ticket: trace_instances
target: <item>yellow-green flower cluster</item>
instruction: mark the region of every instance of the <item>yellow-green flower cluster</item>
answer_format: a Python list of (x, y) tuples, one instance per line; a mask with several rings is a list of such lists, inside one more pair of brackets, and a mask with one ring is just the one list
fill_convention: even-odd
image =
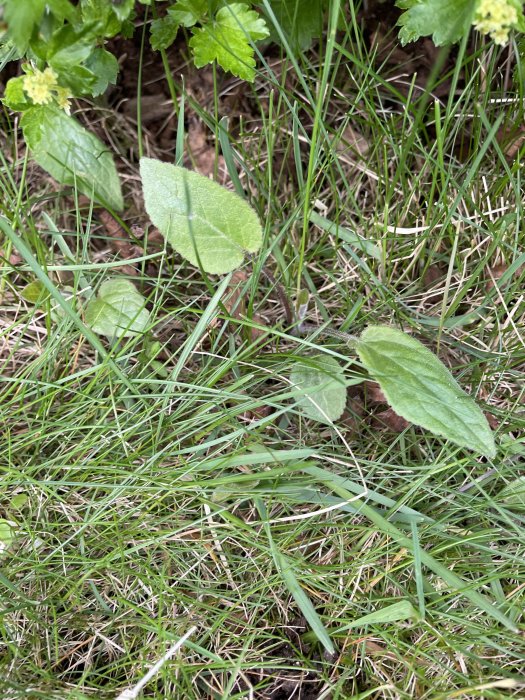
[(60, 108), (65, 110), (69, 115), (70, 111), (70, 105), (69, 101), (71, 94), (68, 89), (59, 85), (57, 81), (57, 74), (48, 66), (43, 72), (35, 68), (23, 78), (23, 89), (34, 104), (44, 105), (56, 102)]
[(516, 23), (518, 19), (518, 13), (516, 8), (512, 3), (507, 0), (479, 0), (476, 10), (473, 23), (475, 28), (482, 33), (490, 35), (494, 42), (499, 45), (505, 45), (508, 40), (510, 30)]

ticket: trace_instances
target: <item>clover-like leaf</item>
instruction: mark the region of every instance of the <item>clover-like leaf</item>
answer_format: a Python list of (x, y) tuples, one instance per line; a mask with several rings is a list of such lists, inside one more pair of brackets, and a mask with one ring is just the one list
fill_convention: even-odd
[(433, 353), (417, 340), (397, 329), (380, 326), (370, 326), (364, 331), (356, 345), (356, 349), (363, 364), (380, 386), (388, 402), (397, 413), (407, 420), (455, 443), (494, 458), (496, 452), (493, 434), (483, 413), (471, 397), (464, 392), (449, 371)]
[(181, 167), (147, 158), (141, 158), (140, 169), (146, 210), (152, 222), (178, 253), (195, 265), (201, 264), (206, 273), (223, 274), (240, 266), (246, 252), (257, 252), (262, 242), (262, 228), (256, 213), (242, 198), (204, 176)]
[(55, 178), (59, 183), (77, 186), (80, 191), (89, 196), (93, 196), (99, 203), (118, 211), (124, 208), (120, 182), (112, 155), (106, 146), (96, 136), (85, 129), (81, 124), (54, 105), (33, 106), (24, 113), (21, 120), (24, 137), (35, 161)]
[(114, 278), (101, 283), (96, 300), (90, 300), (86, 308), (85, 318), (86, 322), (96, 333), (110, 337), (128, 337), (144, 331), (148, 325), (150, 316), (148, 311), (145, 307), (145, 300), (132, 283), (126, 279)]
[(307, 417), (320, 422), (330, 423), (339, 418), (345, 410), (347, 396), (344, 372), (341, 366), (334, 357), (323, 355), (299, 360), (292, 370), (290, 377), (291, 382), (297, 390), (296, 402), (299, 408)]

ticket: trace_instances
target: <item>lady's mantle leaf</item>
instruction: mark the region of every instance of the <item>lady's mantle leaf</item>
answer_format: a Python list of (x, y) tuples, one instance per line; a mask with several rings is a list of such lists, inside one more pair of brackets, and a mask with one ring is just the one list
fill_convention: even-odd
[(262, 228), (255, 211), (240, 197), (205, 177), (187, 169), (147, 158), (141, 158), (140, 167), (146, 210), (152, 222), (178, 253), (195, 265), (200, 262), (206, 272), (214, 274), (226, 273), (240, 266), (243, 261), (245, 252), (256, 252), (260, 247), (262, 240)]
[(297, 403), (302, 412), (308, 417), (317, 421), (328, 423), (338, 419), (344, 411), (346, 403), (346, 390), (344, 373), (342, 368), (335, 358), (329, 356), (321, 355), (314, 358), (308, 358), (307, 363), (303, 361), (297, 363), (293, 369), (290, 378), (293, 385), (298, 390)]
[(85, 129), (81, 124), (54, 105), (33, 106), (24, 113), (21, 120), (24, 137), (36, 162), (62, 184), (75, 185), (89, 197), (93, 196), (99, 203), (116, 211), (123, 210), (123, 201), (120, 182), (112, 156), (107, 147), (96, 136)]
[(176, 3), (168, 8), (168, 14), (180, 25), (187, 27), (192, 27), (198, 22), (202, 20), (208, 9), (208, 0), (177, 0)]
[(179, 22), (169, 15), (155, 20), (151, 23), (150, 30), (150, 41), (151, 45), (154, 50), (166, 49), (174, 42), (180, 26)]
[(96, 333), (110, 337), (128, 337), (144, 331), (149, 322), (149, 313), (145, 307), (145, 300), (129, 280), (115, 278), (103, 282), (99, 290), (97, 298), (89, 302), (85, 316), (86, 322)]
[(423, 36), (432, 35), (433, 42), (438, 46), (457, 42), (468, 29), (471, 23), (477, 0), (397, 0), (397, 6), (405, 10), (397, 23), (401, 26), (399, 36), (402, 46)]
[(217, 13), (214, 21), (210, 21), (195, 31), (193, 36), (189, 43), (194, 53), (194, 62), (197, 68), (201, 67), (216, 60), (222, 68), (245, 80), (252, 82), (255, 78), (255, 67), (254, 50), (251, 42), (263, 39), (269, 35), (269, 31), (263, 18), (245, 4), (241, 3), (233, 3), (220, 9)]
[(407, 420), (414, 423), (463, 447), (469, 448), (491, 457), (495, 456), (494, 438), (484, 414), (472, 399), (466, 395), (447, 369), (434, 354), (417, 340), (394, 328), (370, 326), (362, 334), (356, 346), (361, 361), (380, 386), (388, 402), (397, 413)]

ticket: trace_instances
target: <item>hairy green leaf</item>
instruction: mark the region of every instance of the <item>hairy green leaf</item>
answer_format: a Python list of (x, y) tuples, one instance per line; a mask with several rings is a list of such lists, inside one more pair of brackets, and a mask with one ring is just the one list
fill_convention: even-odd
[(55, 178), (59, 183), (78, 186), (79, 190), (89, 196), (93, 196), (98, 202), (117, 211), (122, 210), (123, 202), (120, 182), (112, 156), (107, 147), (96, 136), (89, 132), (74, 119), (54, 105), (34, 106), (24, 113), (21, 120), (24, 137), (35, 161)]
[(88, 303), (85, 316), (86, 322), (96, 333), (110, 337), (128, 337), (144, 331), (149, 322), (149, 313), (145, 306), (145, 300), (130, 281), (120, 278), (116, 278), (104, 281), (101, 285), (96, 298)]
[(432, 35), (433, 42), (438, 46), (457, 42), (468, 30), (471, 24), (477, 0), (397, 0), (397, 6), (405, 11), (401, 16), (397, 24), (401, 27), (399, 36), (402, 46), (423, 36)]
[(397, 413), (407, 420), (414, 423), (463, 447), (475, 450), (493, 458), (496, 452), (493, 435), (484, 414), (474, 401), (461, 388), (447, 369), (435, 355), (416, 339), (394, 328), (379, 326), (369, 326), (363, 333), (355, 346), (363, 364), (380, 386), (388, 402)]
[(248, 5), (241, 3), (233, 3), (222, 8), (218, 11), (214, 20), (195, 30), (189, 44), (193, 51), (195, 65), (199, 68), (216, 60), (222, 68), (247, 81), (253, 81), (255, 77), (255, 62), (252, 42), (266, 38), (269, 34), (264, 19), (256, 12), (249, 9)]
[(96, 25), (93, 23), (83, 25), (82, 29), (78, 32), (72, 25), (66, 25), (55, 32), (49, 42), (45, 42), (46, 58), (50, 65), (57, 71), (67, 70), (72, 67), (80, 64), (88, 58), (94, 48), (95, 38), (93, 32)]
[(329, 423), (340, 418), (345, 409), (347, 393), (345, 383), (344, 371), (336, 359), (330, 356), (319, 355), (312, 358), (308, 358), (297, 362), (292, 370), (290, 378), (293, 385), (298, 389), (297, 404), (301, 411), (308, 417), (314, 420)]
[(327, 232), (348, 243), (354, 247), (365, 252), (368, 255), (378, 260), (382, 261), (382, 255), (381, 248), (375, 244), (360, 236), (356, 233), (320, 215), (316, 212), (312, 211), (309, 218), (310, 222)]
[(195, 265), (201, 264), (205, 272), (222, 274), (237, 268), (243, 261), (245, 252), (256, 252), (262, 243), (262, 229), (256, 213), (242, 198), (207, 178), (187, 169), (148, 158), (141, 158), (140, 167), (146, 210), (152, 222), (178, 253)]

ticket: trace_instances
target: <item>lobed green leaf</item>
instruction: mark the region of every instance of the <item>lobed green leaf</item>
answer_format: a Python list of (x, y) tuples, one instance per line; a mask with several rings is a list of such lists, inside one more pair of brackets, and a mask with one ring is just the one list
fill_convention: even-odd
[(248, 5), (241, 3), (234, 3), (220, 9), (217, 13), (214, 21), (210, 21), (200, 28), (195, 30), (189, 44), (193, 52), (195, 65), (199, 68), (215, 61), (224, 69), (245, 80), (252, 82), (255, 78), (255, 64), (253, 42), (269, 37), (269, 31), (263, 18), (256, 12), (249, 9)]
[(401, 27), (399, 34), (401, 44), (405, 45), (422, 37), (431, 35), (434, 43), (438, 46), (457, 42), (469, 30), (477, 2), (477, 0), (397, 0), (396, 5), (404, 11), (397, 24)]

